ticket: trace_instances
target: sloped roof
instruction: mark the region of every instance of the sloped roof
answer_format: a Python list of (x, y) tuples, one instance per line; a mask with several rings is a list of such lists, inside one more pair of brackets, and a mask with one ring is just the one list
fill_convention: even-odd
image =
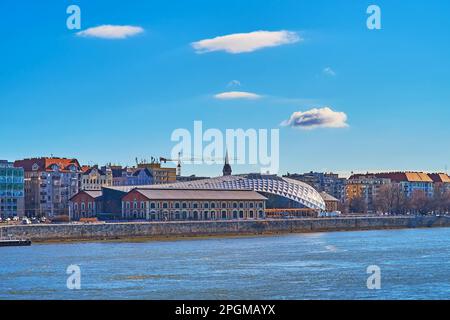
[(77, 193), (69, 199), (70, 201), (81, 194), (86, 194), (91, 197), (95, 199), (100, 198), (102, 195), (103, 194), (101, 190), (82, 190)]
[(445, 173), (433, 173), (428, 175), (430, 176), (430, 178), (434, 181), (432, 182), (450, 183), (450, 177)]
[(138, 192), (150, 200), (220, 200), (265, 200), (268, 199), (255, 191), (247, 190), (214, 190), (200, 189), (196, 190), (176, 189), (134, 189)]
[(61, 172), (66, 172), (70, 171), (70, 166), (73, 165), (75, 166), (77, 170), (81, 170), (81, 167), (77, 159), (59, 158), (51, 157), (53, 158), (44, 157), (42, 158), (33, 158), (15, 161), (14, 166), (17, 167), (22, 167), (26, 171), (33, 171), (33, 167), (35, 164), (39, 167), (37, 171), (53, 171), (52, 168), (53, 165), (58, 165)]
[(331, 195), (325, 192), (321, 192), (320, 194), (324, 201), (331, 201), (338, 202), (340, 201)]

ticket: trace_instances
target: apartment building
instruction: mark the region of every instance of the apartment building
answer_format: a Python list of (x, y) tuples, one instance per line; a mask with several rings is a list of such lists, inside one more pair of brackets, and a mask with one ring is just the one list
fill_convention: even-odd
[(99, 168), (97, 164), (93, 166), (83, 166), (81, 175), (80, 184), (80, 190), (101, 190), (102, 187), (109, 186), (113, 186), (113, 176), (111, 168), (106, 166), (101, 168)]
[(79, 191), (79, 182), (81, 171), (81, 167), (77, 159), (73, 159), (50, 157), (43, 157), (41, 158), (33, 158), (15, 161), (14, 167), (19, 168), (23, 168), (24, 172), (25, 208), (25, 214), (30, 217), (36, 216), (37, 217), (45, 216), (50, 218), (59, 215), (69, 215), (69, 199)]
[(366, 206), (368, 212), (375, 212), (376, 210), (375, 206), (379, 195), (380, 188), (384, 185), (390, 184), (391, 180), (387, 178), (382, 178), (377, 176), (373, 174), (353, 174), (347, 181), (345, 187), (345, 198), (348, 203), (355, 199), (363, 199)]

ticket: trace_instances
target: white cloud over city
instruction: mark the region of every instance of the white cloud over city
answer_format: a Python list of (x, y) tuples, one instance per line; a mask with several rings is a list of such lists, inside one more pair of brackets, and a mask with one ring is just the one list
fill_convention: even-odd
[(94, 27), (78, 32), (77, 35), (81, 37), (90, 37), (108, 39), (123, 39), (134, 36), (143, 32), (145, 32), (143, 28), (138, 26), (122, 25), (103, 25)]
[(218, 51), (223, 51), (234, 54), (252, 52), (260, 49), (294, 43), (304, 40), (295, 32), (283, 30), (281, 31), (257, 31), (246, 33), (238, 33), (215, 37), (215, 38), (200, 40), (191, 44), (197, 53), (204, 53)]
[(262, 96), (259, 95), (254, 93), (241, 91), (228, 91), (230, 92), (225, 92), (217, 94), (213, 97), (217, 98), (215, 99), (224, 100), (243, 99), (252, 100), (261, 98)]
[(330, 67), (325, 67), (327, 68), (324, 68), (322, 72), (324, 73), (322, 74), (326, 74), (325, 75), (333, 77), (336, 76), (336, 72)]
[(285, 121), (280, 125), (303, 129), (331, 128), (343, 128), (348, 127), (347, 120), (347, 116), (344, 112), (340, 112), (334, 111), (329, 107), (325, 107), (321, 108), (314, 108), (304, 112), (300, 111), (293, 113), (288, 120)]

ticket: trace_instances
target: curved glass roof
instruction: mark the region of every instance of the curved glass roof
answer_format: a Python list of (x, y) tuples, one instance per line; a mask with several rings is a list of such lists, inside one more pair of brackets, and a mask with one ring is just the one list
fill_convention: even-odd
[(163, 186), (168, 188), (203, 189), (231, 189), (235, 190), (239, 189), (259, 191), (284, 197), (299, 203), (308, 208), (318, 210), (325, 210), (325, 204), (320, 194), (313, 188), (307, 184), (299, 181), (274, 175), (250, 174), (242, 175), (226, 176), (202, 180), (186, 182), (180, 182)]

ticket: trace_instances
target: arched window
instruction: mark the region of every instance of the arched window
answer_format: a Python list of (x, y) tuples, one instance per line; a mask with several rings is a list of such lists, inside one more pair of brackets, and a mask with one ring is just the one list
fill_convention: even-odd
[(178, 209), (180, 208), (180, 203), (178, 202), (175, 203), (175, 208)]
[(207, 202), (204, 203), (204, 208), (209, 208), (209, 203)]
[(211, 204), (211, 209), (214, 209), (215, 208), (215, 204), (213, 201)]
[(222, 219), (227, 219), (227, 214), (226, 210), (223, 210), (222, 213)]
[(157, 208), (156, 207), (155, 203), (153, 202), (150, 203), (150, 208), (153, 209)]

